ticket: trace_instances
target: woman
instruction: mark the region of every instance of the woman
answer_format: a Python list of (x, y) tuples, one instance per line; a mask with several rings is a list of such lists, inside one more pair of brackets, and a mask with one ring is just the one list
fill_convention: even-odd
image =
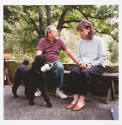
[(105, 46), (104, 45), (104, 41), (99, 37), (95, 35), (94, 34), (94, 29), (92, 23), (87, 20), (83, 20), (85, 21), (81, 21), (77, 26), (77, 30), (79, 33), (81, 37), (81, 40), (79, 41), (78, 50), (78, 58), (79, 66), (73, 69), (70, 74), (71, 78), (72, 87), (73, 95), (73, 101), (65, 107), (67, 108), (65, 109), (72, 109), (73, 111), (77, 111), (82, 109), (86, 105), (85, 100), (86, 94), (87, 96), (88, 88), (88, 84), (90, 83), (90, 79), (91, 79), (95, 76), (100, 75), (104, 72), (106, 56)]

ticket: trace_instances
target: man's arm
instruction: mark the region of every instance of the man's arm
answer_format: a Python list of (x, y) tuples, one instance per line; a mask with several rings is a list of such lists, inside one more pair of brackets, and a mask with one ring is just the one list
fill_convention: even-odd
[(76, 64), (80, 64), (78, 62), (73, 55), (69, 49), (66, 49), (65, 52)]
[(42, 51), (38, 50), (37, 51), (37, 56), (40, 55), (42, 55)]

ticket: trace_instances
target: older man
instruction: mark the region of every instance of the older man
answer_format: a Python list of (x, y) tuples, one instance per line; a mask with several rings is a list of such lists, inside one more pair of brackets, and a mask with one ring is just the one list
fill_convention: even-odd
[(46, 37), (45, 38), (41, 38), (38, 44), (37, 51), (37, 55), (39, 55), (44, 54), (48, 61), (49, 62), (53, 65), (51, 69), (51, 72), (55, 73), (55, 77), (57, 81), (57, 83), (56, 96), (62, 98), (60, 99), (65, 99), (67, 98), (67, 94), (66, 96), (61, 89), (62, 89), (63, 85), (64, 69), (64, 67), (59, 57), (60, 51), (61, 50), (62, 50), (77, 64), (78, 64), (77, 60), (74, 58), (70, 50), (68, 49), (67, 48), (62, 39), (58, 37), (58, 33), (56, 28), (54, 26), (50, 25), (51, 26), (47, 26), (45, 34), (46, 34)]

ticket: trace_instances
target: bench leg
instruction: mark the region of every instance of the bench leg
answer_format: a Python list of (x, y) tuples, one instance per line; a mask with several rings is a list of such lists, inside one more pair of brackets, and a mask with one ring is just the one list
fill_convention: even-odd
[(111, 92), (112, 100), (115, 100), (115, 91), (114, 84), (114, 80), (112, 80), (111, 88)]
[(4, 74), (4, 80), (6, 76), (8, 83), (8, 85), (12, 85), (12, 81), (11, 83), (9, 72), (8, 69), (5, 69)]
[(113, 78), (110, 82), (109, 80), (109, 83), (107, 95), (105, 103), (108, 104), (110, 101), (112, 96), (112, 100), (115, 100), (115, 90), (114, 86), (114, 82)]
[(109, 87), (108, 90), (106, 99), (105, 103), (108, 104), (110, 102), (111, 94), (111, 87)]

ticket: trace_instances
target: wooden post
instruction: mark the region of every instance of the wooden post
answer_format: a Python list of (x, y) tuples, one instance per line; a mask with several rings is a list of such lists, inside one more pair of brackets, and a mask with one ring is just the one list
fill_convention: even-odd
[(115, 100), (115, 91), (114, 84), (114, 80), (112, 78), (111, 87), (111, 92), (112, 100)]

